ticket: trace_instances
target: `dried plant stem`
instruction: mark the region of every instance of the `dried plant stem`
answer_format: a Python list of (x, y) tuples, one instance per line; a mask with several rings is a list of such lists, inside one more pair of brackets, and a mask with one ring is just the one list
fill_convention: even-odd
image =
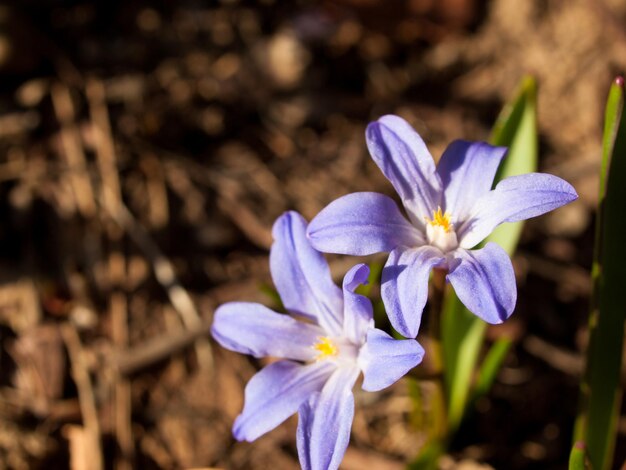
[(71, 365), (71, 372), (78, 391), (79, 401), (86, 438), (85, 445), (88, 446), (87, 453), (90, 456), (89, 461), (90, 466), (89, 470), (101, 470), (104, 468), (103, 463), (103, 456), (101, 444), (101, 435), (95, 398), (87, 366), (83, 356), (83, 351), (79, 336), (74, 326), (69, 322), (61, 325), (61, 333), (67, 349)]
[[(101, 185), (101, 197), (105, 202), (105, 206), (114, 210), (121, 200), (121, 192), (116, 160), (115, 150), (108, 112), (105, 99), (105, 92), (103, 84), (99, 80), (91, 79), (87, 82), (86, 89), (86, 93), (89, 104), (90, 114), (97, 158), (98, 166), (102, 180)], [(105, 192), (104, 188), (108, 188)]]
[(172, 334), (163, 335), (146, 341), (130, 349), (119, 352), (112, 360), (112, 366), (120, 375), (127, 376), (133, 375), (141, 370), (169, 357), (201, 339), (206, 338), (209, 334), (211, 324), (209, 322), (205, 322), (195, 327)]
[[(134, 443), (132, 433), (132, 406), (130, 381), (121, 376), (116, 376), (116, 380), (114, 392), (115, 434), (121, 455), (116, 462), (116, 469), (121, 470), (131, 470), (134, 457)], [(117, 348), (121, 350), (126, 350), (128, 346), (128, 314), (126, 293), (116, 289), (110, 296), (109, 305), (112, 327), (112, 339)], [(125, 260), (118, 251), (110, 254), (109, 264), (112, 276), (116, 271), (121, 270), (122, 277), (125, 273)]]

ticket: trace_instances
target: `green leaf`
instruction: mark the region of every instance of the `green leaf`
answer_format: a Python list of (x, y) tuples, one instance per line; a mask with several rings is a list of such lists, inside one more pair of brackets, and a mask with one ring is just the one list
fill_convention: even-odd
[[(536, 171), (538, 163), (538, 141), (536, 115), (536, 85), (534, 79), (526, 77), (522, 82), (517, 98), (511, 105), (505, 107), (495, 126), (490, 140), (493, 145), (509, 146), (509, 151), (498, 171), (494, 183), (510, 176), (525, 174)], [(487, 240), (496, 242), (510, 254), (514, 252), (517, 246), (524, 222), (502, 224), (494, 230)]]
[(442, 339), (444, 366), (444, 380), (447, 398), (448, 420), (449, 431), (454, 432), (460, 423), (464, 413), (476, 364), (486, 328), (486, 324), (478, 319), (466, 309), (456, 296), (452, 289), (448, 289), (442, 312)]
[(579, 441), (574, 444), (570, 453), (568, 469), (571, 470), (590, 470), (591, 467), (587, 459), (586, 452), (586, 447), (584, 443)]
[(622, 119), (624, 103), (624, 93), (623, 78), (615, 81), (610, 90), (605, 114), (598, 214), (596, 220), (596, 235), (592, 273), (593, 289), (589, 320), (590, 340), (587, 355), (587, 369), (581, 384), (581, 403), (575, 431), (575, 439), (587, 443), (587, 454), (594, 469), (603, 470), (611, 467), (615, 443), (617, 421), (621, 399), (620, 376), (626, 303), (623, 290), (626, 277), (626, 223), (624, 216), (626, 212), (626, 120)]
[[(444, 301), (441, 326), (445, 371), (445, 383), (448, 401), (448, 421), (450, 433), (458, 427), (465, 412), (472, 384), (472, 380), (485, 334), (486, 324), (468, 311), (457, 298), (452, 289), (448, 289)], [(491, 138), (491, 144), (509, 147), (509, 151), (498, 171), (494, 184), (505, 177), (536, 171), (538, 150), (536, 114), (536, 85), (533, 78), (527, 77), (522, 82), (514, 100), (504, 108), (496, 123)], [(514, 251), (518, 242), (523, 223), (501, 224), (485, 241), (493, 241), (499, 244), (511, 255)]]
[(474, 390), (473, 402), (474, 401), (487, 393), (491, 387), (512, 345), (512, 341), (508, 338), (500, 338), (492, 345), (481, 366), (478, 377)]

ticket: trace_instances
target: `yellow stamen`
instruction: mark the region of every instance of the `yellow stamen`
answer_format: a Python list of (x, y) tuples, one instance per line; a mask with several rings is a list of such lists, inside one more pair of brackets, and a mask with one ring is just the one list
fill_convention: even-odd
[(440, 206), (436, 211), (433, 211), (432, 219), (427, 219), (429, 218), (425, 216), (427, 223), (434, 227), (438, 226), (443, 228), (446, 233), (450, 232), (453, 228), (453, 224), (451, 223), (451, 219), (450, 214), (446, 211), (444, 214)]
[(320, 360), (328, 358), (328, 357), (337, 356), (338, 352), (338, 348), (334, 343), (329, 337), (318, 337), (318, 342), (312, 348), (319, 352), (315, 360)]

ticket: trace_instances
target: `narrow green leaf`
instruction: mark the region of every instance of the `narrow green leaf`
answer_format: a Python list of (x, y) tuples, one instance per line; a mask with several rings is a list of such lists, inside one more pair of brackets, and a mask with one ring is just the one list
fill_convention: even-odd
[(587, 459), (586, 452), (586, 447), (584, 443), (579, 441), (574, 444), (571, 451), (569, 459), (569, 463), (568, 470), (589, 470), (592, 468)]
[(453, 432), (459, 425), (464, 413), (476, 364), (486, 328), (486, 324), (479, 320), (464, 307), (450, 288), (447, 293), (442, 312), (442, 341), (444, 360), (444, 373), (447, 401), (449, 431)]
[(487, 393), (491, 387), (512, 345), (512, 341), (508, 338), (500, 338), (492, 345), (481, 366), (475, 388), (474, 389), (473, 401), (474, 401)]
[[(525, 174), (536, 171), (538, 163), (538, 141), (536, 115), (536, 85), (533, 78), (526, 77), (522, 82), (518, 96), (512, 105), (505, 107), (502, 114), (497, 121), (491, 137), (491, 144), (509, 147), (509, 151), (498, 171), (495, 182), (510, 176)], [(487, 240), (496, 242), (511, 255), (516, 249), (524, 222), (502, 224), (494, 230)]]
[[(445, 371), (445, 382), (448, 401), (448, 418), (449, 428), (452, 433), (458, 426), (466, 409), (473, 377), (486, 328), (486, 324), (466, 310), (452, 290), (448, 289), (444, 301), (442, 316), (442, 337)], [(536, 171), (538, 150), (536, 114), (536, 85), (533, 78), (527, 77), (522, 82), (514, 100), (504, 108), (496, 123), (491, 138), (491, 144), (510, 147), (508, 153), (498, 171), (494, 184), (505, 177)], [(504, 224), (497, 228), (485, 241), (493, 241), (499, 244), (510, 254), (514, 253), (522, 227), (522, 222), (511, 224)]]
[(581, 403), (575, 431), (575, 440), (587, 442), (587, 454), (594, 469), (603, 470), (611, 467), (615, 443), (617, 420), (621, 397), (620, 376), (626, 303), (623, 291), (626, 277), (626, 223), (624, 216), (626, 209), (626, 120), (622, 118), (624, 103), (624, 80), (620, 78), (615, 81), (610, 90), (605, 114), (598, 214), (596, 220), (596, 240), (594, 248), (594, 261), (592, 271), (593, 290), (589, 321), (590, 339), (587, 355), (587, 370), (581, 384)]

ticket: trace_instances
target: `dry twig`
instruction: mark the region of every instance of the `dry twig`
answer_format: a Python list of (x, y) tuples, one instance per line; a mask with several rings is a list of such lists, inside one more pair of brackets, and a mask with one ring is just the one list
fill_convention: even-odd
[(95, 398), (87, 366), (84, 359), (82, 345), (78, 334), (74, 326), (69, 322), (61, 325), (61, 333), (67, 349), (71, 365), (71, 372), (78, 391), (79, 401), (85, 432), (85, 439), (84, 444), (86, 448), (87, 455), (91, 456), (89, 460), (91, 466), (89, 470), (100, 470), (104, 468), (103, 463), (103, 457), (101, 443), (101, 434)]
[(127, 350), (119, 352), (114, 357), (112, 361), (113, 366), (122, 376), (130, 376), (145, 368), (150, 366), (173, 355), (199, 340), (208, 337), (211, 326), (209, 322), (205, 322), (192, 328), (173, 334), (169, 334), (157, 337), (146, 341), (139, 345)]

